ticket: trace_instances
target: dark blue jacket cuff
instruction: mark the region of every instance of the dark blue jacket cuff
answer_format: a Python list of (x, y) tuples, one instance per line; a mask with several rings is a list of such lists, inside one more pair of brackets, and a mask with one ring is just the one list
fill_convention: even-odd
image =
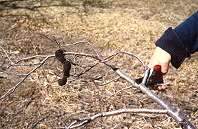
[(185, 49), (179, 38), (172, 28), (171, 27), (167, 29), (162, 36), (163, 37), (161, 37), (157, 40), (155, 44), (167, 52), (171, 55), (171, 63), (175, 68), (179, 68), (179, 67), (187, 56), (191, 56), (190, 55)]

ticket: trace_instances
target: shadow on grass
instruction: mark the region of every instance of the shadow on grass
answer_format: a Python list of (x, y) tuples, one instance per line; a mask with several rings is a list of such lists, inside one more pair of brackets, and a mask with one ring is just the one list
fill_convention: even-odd
[[(75, 7), (79, 5), (77, 4), (72, 4), (75, 3), (71, 1), (71, 2), (68, 0), (54, 0), (52, 3), (50, 0), (46, 0), (46, 2), (47, 3), (50, 5), (42, 5), (42, 3), (46, 3), (45, 2), (44, 2), (40, 0), (38, 1), (34, 0), (30, 1), (26, 0), (8, 0), (6, 1), (1, 1), (0, 4), (0, 11), (2, 11), (6, 9), (16, 10), (17, 9), (26, 9), (31, 11), (35, 11), (39, 8), (48, 7), (60, 6)], [(81, 3), (82, 2), (83, 7), (86, 8), (88, 6), (90, 6), (102, 8), (107, 8), (111, 6), (109, 5), (113, 2), (104, 2), (104, 0), (78, 0), (74, 2)], [(26, 4), (23, 4), (25, 6), (19, 5), (22, 3), (17, 3), (19, 2), (23, 2)], [(34, 4), (36, 4), (34, 3), (39, 4), (38, 6), (32, 5)], [(58, 4), (55, 4), (56, 3)]]
[[(61, 4), (54, 4), (46, 6), (44, 5), (34, 6), (30, 7), (29, 5), (32, 3), (37, 3), (35, 2), (40, 3), (42, 2), (40, 1), (35, 1), (37, 0), (29, 1), (29, 2), (26, 0), (12, 0), (8, 1), (2, 1), (0, 2), (1, 8), (0, 6), (0, 11), (2, 11), (6, 9), (26, 9), (31, 11), (35, 11), (36, 9), (45, 7), (60, 6), (74, 6), (72, 5), (68, 2), (66, 2), (62, 0), (60, 3)], [(28, 3), (24, 5), (26, 6), (22, 6), (18, 3), (16, 3), (22, 1), (20, 2), (24, 2)], [(57, 0), (58, 3), (59, 0)], [(55, 2), (54, 0), (53, 2)]]

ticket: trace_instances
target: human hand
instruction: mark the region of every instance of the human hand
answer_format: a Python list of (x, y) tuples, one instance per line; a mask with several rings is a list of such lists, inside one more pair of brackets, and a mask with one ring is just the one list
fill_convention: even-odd
[[(171, 56), (170, 54), (159, 47), (155, 47), (157, 48), (155, 49), (152, 57), (151, 58), (148, 66), (150, 67), (154, 67), (156, 65), (161, 65), (161, 70), (162, 74), (163, 74), (165, 75), (168, 71), (169, 64), (171, 60)], [(158, 90), (163, 90), (168, 88), (168, 86), (166, 85), (162, 85), (164, 86), (159, 86), (155, 89)]]

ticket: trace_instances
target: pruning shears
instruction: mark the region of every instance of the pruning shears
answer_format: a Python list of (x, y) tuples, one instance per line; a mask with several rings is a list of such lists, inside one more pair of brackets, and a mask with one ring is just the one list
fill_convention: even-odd
[(156, 65), (152, 68), (148, 68), (145, 73), (147, 74), (143, 77), (139, 78), (135, 80), (137, 84), (138, 82), (138, 84), (142, 83), (147, 87), (151, 89), (157, 89), (158, 86), (167, 85), (167, 86), (171, 85), (168, 83), (164, 83), (163, 80), (163, 75), (161, 71), (161, 65)]

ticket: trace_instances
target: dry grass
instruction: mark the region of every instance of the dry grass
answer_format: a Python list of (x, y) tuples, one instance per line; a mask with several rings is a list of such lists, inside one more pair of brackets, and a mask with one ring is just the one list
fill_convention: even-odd
[[(33, 0), (25, 1), (8, 1), (0, 0), (0, 34), (0, 44), (6, 48), (6, 40), (12, 53), (21, 57), (31, 56), (37, 54), (53, 54), (58, 48), (56, 44), (38, 33), (46, 34), (50, 37), (55, 36), (61, 43), (62, 40), (56, 20), (56, 17), (59, 23), (66, 42), (70, 43), (82, 40), (87, 40), (94, 44), (97, 48), (98, 53), (105, 57), (120, 49), (134, 53), (141, 57), (147, 64), (155, 46), (154, 43), (163, 33), (170, 26), (174, 27), (183, 21), (197, 10), (198, 4), (198, 0), (168, 0), (164, 8), (164, 1), (148, 0), (135, 1), (127, 0), (76, 0), (78, 1), (66, 0), (55, 1), (45, 0), (38, 2)], [(106, 73), (105, 77), (102, 81), (107, 81), (116, 75), (102, 64), (80, 78), (74, 81), (72, 77), (68, 78), (71, 83), (62, 88), (48, 89), (43, 86), (51, 82), (61, 70), (60, 64), (55, 59), (50, 59), (47, 63), (34, 73), (31, 76), (40, 82), (40, 84), (29, 77), (23, 84), (19, 86), (15, 93), (0, 102), (1, 111), (0, 128), (63, 128), (64, 124), (60, 121), (64, 121), (67, 125), (72, 122), (71, 118), (80, 117), (87, 117), (103, 111), (109, 111), (122, 108), (145, 107), (155, 108), (159, 107), (144, 95), (135, 93), (133, 88), (122, 92), (114, 96), (104, 104), (101, 100), (107, 99), (113, 93), (115, 93), (124, 87), (130, 86), (129, 84), (122, 80), (117, 81), (104, 86), (99, 86), (100, 92), (88, 77), (96, 77)], [(197, 87), (198, 55), (196, 52), (190, 59), (186, 59), (179, 69), (170, 68), (169, 73), (165, 76), (165, 80), (173, 85), (164, 92), (155, 91), (158, 95), (176, 107), (181, 109), (186, 117), (198, 128), (198, 92)], [(122, 128), (126, 129), (145, 128), (160, 128), (167, 129), (178, 128), (177, 123), (173, 121), (170, 117), (163, 115), (124, 114), (116, 116), (101, 118), (81, 128)], [(143, 71), (139, 63), (132, 58), (121, 55), (110, 62), (118, 66), (122, 70), (133, 78), (137, 78), (143, 75)], [(2, 95), (10, 88), (16, 84), (21, 77), (10, 74), (0, 71), (0, 87), (1, 85), (0, 95)], [(69, 51), (81, 51), (90, 52), (88, 45), (79, 45), (75, 47), (65, 48)], [(12, 67), (10, 70), (17, 73), (26, 73), (34, 67)], [(5, 62), (1, 58), (0, 67)], [(91, 58), (83, 62), (90, 62)], [(57, 86), (57, 83), (53, 83), (52, 86)], [(33, 62), (40, 61), (38, 59)]]

